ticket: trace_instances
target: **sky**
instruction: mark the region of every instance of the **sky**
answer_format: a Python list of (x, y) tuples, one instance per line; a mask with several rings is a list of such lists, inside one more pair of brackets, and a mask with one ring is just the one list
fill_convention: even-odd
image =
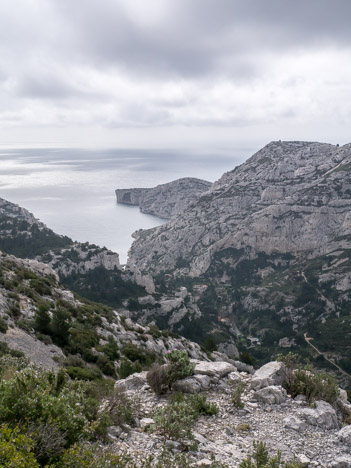
[(29, 0), (0, 0), (0, 147), (97, 147), (190, 149), (212, 153), (257, 149), (272, 140), (310, 140), (344, 144), (351, 141), (351, 0)]

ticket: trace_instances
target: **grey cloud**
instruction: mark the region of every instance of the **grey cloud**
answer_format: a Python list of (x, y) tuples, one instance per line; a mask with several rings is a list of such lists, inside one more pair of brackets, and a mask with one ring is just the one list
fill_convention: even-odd
[(139, 71), (156, 77), (173, 76), (203, 76), (207, 74), (224, 74), (237, 78), (255, 76), (258, 72), (255, 62), (261, 52), (279, 52), (299, 47), (308, 48), (317, 48), (324, 45), (350, 46), (351, 32), (349, 21), (351, 14), (351, 2), (347, 0), (290, 0), (286, 1), (276, 0), (223, 0), (219, 3), (214, 0), (168, 0), (169, 14), (166, 20), (152, 28), (139, 25), (124, 13), (119, 2), (105, 0), (98, 3), (85, 0), (61, 0), (56, 2), (58, 10), (69, 26), (69, 38), (75, 42), (76, 54), (83, 61), (90, 61), (101, 66), (119, 66), (128, 71)]

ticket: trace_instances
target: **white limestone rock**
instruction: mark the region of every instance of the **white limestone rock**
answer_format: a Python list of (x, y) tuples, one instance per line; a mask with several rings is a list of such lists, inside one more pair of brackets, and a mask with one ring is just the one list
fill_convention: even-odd
[(308, 424), (320, 427), (326, 429), (334, 429), (339, 427), (339, 425), (336, 412), (330, 404), (324, 401), (320, 400), (315, 402), (317, 408), (309, 408), (303, 409), (299, 411), (298, 416), (307, 422)]
[(196, 364), (194, 371), (195, 374), (199, 374), (206, 375), (212, 377), (218, 376), (222, 378), (232, 372), (236, 371), (236, 368), (231, 364), (227, 362), (203, 362), (203, 361)]
[(351, 449), (351, 425), (350, 425), (343, 427), (338, 433), (338, 438), (343, 442), (349, 446)]
[(285, 367), (283, 363), (277, 361), (273, 361), (266, 364), (257, 370), (254, 374), (252, 379), (251, 384), (252, 389), (258, 390), (265, 387), (273, 385), (282, 385), (285, 377)]
[(285, 389), (279, 386), (269, 386), (261, 389), (255, 392), (253, 398), (264, 403), (272, 405), (273, 404), (281, 404), (286, 400), (287, 394)]
[(351, 468), (351, 456), (342, 456), (337, 458), (332, 462), (331, 467), (332, 468)]
[(292, 429), (297, 432), (301, 433), (305, 431), (307, 427), (307, 424), (297, 417), (293, 415), (290, 415), (283, 419), (283, 426), (289, 429)]
[(200, 382), (193, 376), (192, 377), (188, 377), (177, 381), (173, 384), (172, 389), (172, 390), (177, 391), (179, 391), (183, 393), (188, 393), (192, 394), (200, 392), (202, 387)]
[(127, 377), (127, 378), (116, 381), (115, 385), (115, 389), (118, 389), (126, 391), (134, 391), (140, 389), (146, 385), (147, 385), (147, 379), (146, 381), (147, 371), (144, 371), (140, 373), (135, 373)]
[(140, 421), (139, 426), (140, 424), (140, 429), (145, 431), (147, 429), (153, 425), (155, 424), (155, 423), (154, 419), (150, 418), (142, 418)]

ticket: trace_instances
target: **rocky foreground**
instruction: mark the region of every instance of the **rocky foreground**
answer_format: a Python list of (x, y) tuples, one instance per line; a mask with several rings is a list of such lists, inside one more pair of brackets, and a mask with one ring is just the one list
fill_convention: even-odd
[[(264, 441), (273, 453), (281, 450), (283, 460), (297, 460), (303, 467), (344, 468), (351, 467), (351, 426), (342, 423), (343, 415), (351, 415), (351, 405), (347, 400), (346, 392), (341, 390), (334, 407), (324, 401), (317, 401), (310, 408), (302, 394), (292, 399), (282, 386), (284, 382), (284, 365), (279, 362), (270, 362), (253, 373), (251, 369), (240, 363), (192, 361), (196, 364), (193, 376), (177, 382), (174, 389), (189, 393), (206, 392), (208, 400), (215, 403), (219, 409), (218, 415), (200, 417), (195, 425), (193, 433), (198, 445), (195, 451), (190, 452), (191, 466), (210, 466), (214, 459), (223, 466), (238, 467), (241, 461), (252, 451), (253, 441)], [(125, 390), (132, 399), (140, 401), (140, 417), (135, 428), (111, 427), (110, 436), (114, 441), (114, 451), (129, 451), (137, 461), (148, 455), (159, 456), (165, 446), (175, 453), (180, 453), (182, 445), (174, 440), (167, 440), (155, 431), (153, 416), (156, 410), (166, 405), (169, 396), (156, 396), (147, 383), (145, 372), (127, 377), (129, 378), (116, 382), (116, 388)], [(233, 402), (233, 390), (240, 383), (246, 385), (242, 398), (242, 407), (237, 408)]]

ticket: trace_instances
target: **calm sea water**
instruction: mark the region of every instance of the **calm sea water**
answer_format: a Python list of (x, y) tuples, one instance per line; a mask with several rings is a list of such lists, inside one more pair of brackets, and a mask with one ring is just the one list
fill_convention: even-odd
[(140, 228), (149, 229), (165, 222), (157, 217), (140, 213), (139, 208), (116, 204), (115, 188), (150, 187), (188, 176), (201, 178), (211, 181), (218, 179), (223, 172), (233, 169), (243, 158), (218, 155), (155, 151), (125, 150), (31, 149), (0, 150), (0, 197), (8, 200), (26, 208), (57, 233), (67, 235), (76, 240), (84, 242), (88, 241), (108, 248), (119, 253), (121, 262), (125, 263), (127, 259), (127, 252), (132, 242), (131, 233)]

